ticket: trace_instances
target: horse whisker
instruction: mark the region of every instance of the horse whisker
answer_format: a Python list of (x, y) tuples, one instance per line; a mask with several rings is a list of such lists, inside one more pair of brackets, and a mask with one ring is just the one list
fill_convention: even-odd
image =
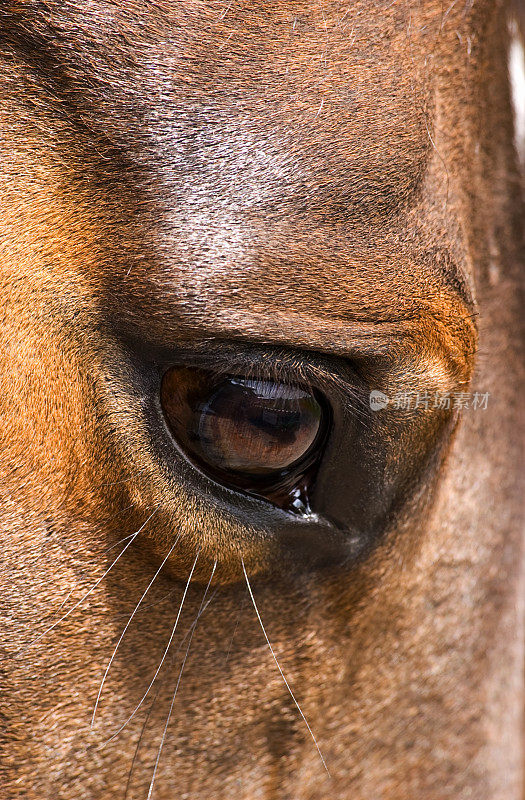
[[(141, 605), (141, 611), (143, 612), (149, 609), (160, 605), (173, 596), (174, 590), (172, 589), (165, 593), (161, 598), (150, 603)], [(120, 618), (124, 618), (128, 617), (128, 612), (123, 612), (113, 615), (116, 619)]]
[(61, 617), (17, 653), (16, 657), (20, 656), (62, 622), (85, 601), (100, 584), (126, 551), (156, 513), (158, 509), (158, 506), (137, 531), (132, 536), (132, 537), (116, 558), (103, 574), (84, 595), (68, 612)]
[(248, 590), (258, 619), (268, 646), (281, 676), (288, 691), (304, 722), (313, 741), (326, 772), (330, 777), (330, 773), (317, 741), (309, 724), (286, 678), (277, 658), (269, 639), (262, 621), (252, 590), (248, 577), (243, 559), (241, 557), (242, 566)]
[(232, 646), (239, 624), (241, 616), (245, 603), (245, 597), (243, 597), (237, 618), (234, 629), (233, 633), (230, 640), (226, 657), (224, 666), (226, 666), (228, 662), (231, 651)]
[(162, 667), (174, 637), (180, 617), (182, 609), (197, 561), (200, 550), (199, 550), (189, 575), (174, 624), (167, 644), (155, 673), (146, 691), (137, 705), (131, 714), (127, 719), (118, 729), (104, 744), (104, 746), (117, 737), (126, 726), (134, 717), (143, 704), (153, 685)]
[(173, 544), (144, 591), (129, 618), (118, 640), (105, 671), (99, 688), (92, 716), (90, 727), (92, 728), (94, 724), (97, 710), (104, 684), (119, 647), (124, 637), (126, 632), (130, 625), (142, 602), (160, 573), (166, 562), (172, 553), (180, 538), (180, 533), (176, 538)]
[[(46, 538), (46, 542), (41, 548), (41, 552), (32, 562), (28, 562), (26, 569), (30, 572), (44, 557), (51, 560), (51, 556), (46, 553), (45, 551), (58, 542), (61, 532), (60, 530), (53, 530)], [(112, 549), (133, 536), (135, 534), (131, 534), (116, 542), (104, 550), (104, 554), (107, 554)], [(108, 517), (108, 521), (112, 520), (134, 507), (134, 504), (131, 505)]]
[(100, 484), (100, 488), (105, 488), (119, 485), (130, 482), (130, 481), (134, 480), (137, 476), (142, 474), (147, 471), (148, 467), (143, 467), (132, 474), (129, 478), (113, 482), (106, 483)]
[[(125, 792), (123, 800), (127, 800), (129, 790), (135, 763), (139, 752), (141, 743), (150, 717), (159, 694), (167, 678), (167, 673), (159, 684), (142, 726), (140, 735), (136, 745), (128, 776)], [(171, 661), (172, 665), (176, 654), (190, 633), (192, 636), (200, 617), (204, 612), (215, 595), (215, 592), (205, 606), (205, 600), (218, 563), (216, 559), (197, 614), (196, 618), (186, 633), (173, 655)]]
[[(146, 800), (150, 800), (153, 790), (157, 771), (168, 728), (181, 679), (189, 653), (196, 626), (194, 626), (190, 636), (184, 657), (180, 668), (178, 677), (171, 701), (169, 711), (167, 716), (158, 751), (148, 793)], [(199, 553), (198, 550), (194, 565), (195, 566)]]

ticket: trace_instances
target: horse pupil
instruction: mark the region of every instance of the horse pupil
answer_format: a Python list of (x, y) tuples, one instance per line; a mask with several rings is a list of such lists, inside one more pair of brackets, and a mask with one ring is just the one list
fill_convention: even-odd
[(279, 435), (280, 433), (286, 435), (296, 430), (301, 424), (301, 414), (297, 412), (289, 412), (282, 410), (275, 411), (270, 409), (264, 409), (261, 411), (255, 408), (253, 416), (249, 416), (249, 421), (254, 427), (258, 428), (262, 431)]

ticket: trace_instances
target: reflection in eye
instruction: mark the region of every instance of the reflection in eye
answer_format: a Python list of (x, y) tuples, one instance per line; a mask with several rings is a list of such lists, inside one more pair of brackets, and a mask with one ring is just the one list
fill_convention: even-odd
[(315, 440), (319, 430), (322, 414), (320, 405), (312, 395), (302, 389), (265, 381), (255, 381), (231, 378), (219, 385), (206, 403), (199, 404), (195, 411), (195, 431), (197, 440), (208, 461), (223, 469), (236, 470), (255, 475), (267, 475), (278, 470), (286, 469), (303, 457)]
[(175, 366), (164, 375), (161, 391), (161, 401), (169, 425), (174, 435), (190, 457), (221, 482), (266, 497), (279, 505), (300, 508), (300, 497), (312, 477), (312, 468), (318, 460), (326, 432), (327, 416), (325, 403), (317, 393), (307, 388), (264, 380), (257, 380), (235, 376), (218, 378), (208, 371)]

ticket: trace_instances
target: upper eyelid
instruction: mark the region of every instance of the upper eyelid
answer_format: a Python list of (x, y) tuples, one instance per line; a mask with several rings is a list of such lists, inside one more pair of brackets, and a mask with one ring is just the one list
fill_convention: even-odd
[[(284, 348), (234, 346), (230, 343), (208, 342), (179, 351), (180, 362), (186, 365), (209, 370), (219, 376), (234, 375), (289, 384), (299, 384), (312, 389), (324, 390), (331, 394), (338, 394), (343, 401), (367, 402), (368, 389), (349, 361), (338, 357), (329, 358), (323, 354), (317, 354), (309, 351), (307, 355), (298, 350), (288, 350)], [(329, 360), (334, 361), (334, 366), (322, 363)]]

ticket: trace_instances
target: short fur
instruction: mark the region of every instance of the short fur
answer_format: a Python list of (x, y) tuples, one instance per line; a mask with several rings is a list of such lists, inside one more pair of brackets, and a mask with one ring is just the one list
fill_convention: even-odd
[[(523, 392), (523, 202), (518, 174), (507, 68), (509, 6), (503, 0), (270, 2), (263, 0), (12, 1), (0, 9), (1, 206), (0, 237), (0, 518), (2, 533), (2, 719), (0, 781), (4, 800), (94, 800), (167, 798), (266, 800), (521, 800), (523, 788), (523, 558), (521, 453)], [(428, 429), (415, 420), (410, 447), (396, 444), (393, 461), (406, 471), (405, 488), (383, 534), (358, 561), (330, 570), (280, 569), (272, 540), (265, 536), (262, 505), (245, 525), (235, 511), (240, 500), (194, 491), (189, 466), (171, 473), (152, 449), (136, 364), (150, 348), (224, 354), (247, 345), (260, 360), (267, 350), (352, 361), (387, 394), (408, 390), (490, 392), (488, 409), (462, 411), (456, 425)], [(243, 577), (243, 562), (270, 643), (321, 750), (328, 772), (267, 646)], [(142, 698), (161, 661), (197, 553), (175, 638), (146, 702), (109, 743)], [(156, 770), (155, 762), (189, 637), (215, 563), (217, 567), (192, 639)], [(105, 670), (130, 615), (131, 620), (105, 679), (93, 726), (89, 723)], [(434, 453), (422, 474), (409, 459), (431, 441)], [(132, 611), (179, 534), (180, 538), (137, 612)]]

